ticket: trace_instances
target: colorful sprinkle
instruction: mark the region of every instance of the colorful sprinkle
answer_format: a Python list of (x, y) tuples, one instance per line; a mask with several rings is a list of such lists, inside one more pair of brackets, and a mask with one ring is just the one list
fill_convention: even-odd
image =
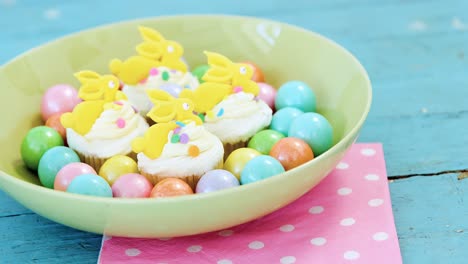
[(191, 86), (187, 84), (183, 86), (185, 87), (183, 88), (189, 89), (190, 87)]
[(188, 152), (189, 156), (194, 157), (195, 157), (199, 156), (200, 152), (200, 150), (197, 146), (193, 145), (190, 145), (189, 149), (188, 147)]
[(162, 78), (164, 81), (168, 81), (169, 79), (169, 73), (166, 71), (165, 70), (162, 74)]
[(178, 71), (173, 69), (171, 71), (172, 73), (176, 73)]
[(242, 92), (243, 90), (244, 89), (240, 86), (237, 86), (233, 88), (233, 92), (236, 93)]
[(185, 127), (185, 124), (182, 122), (178, 121), (174, 122), (177, 123), (175, 124), (181, 127)]
[(147, 78), (143, 79), (138, 83), (143, 84), (147, 82)]
[(116, 121), (116, 125), (120, 128), (124, 128), (126, 125), (126, 123), (124, 119), (122, 118), (118, 118)]
[(180, 136), (177, 134), (173, 134), (175, 135), (172, 135), (171, 139), (171, 143), (178, 143), (180, 140)]
[(203, 122), (205, 122), (205, 115), (201, 113), (198, 114), (198, 115), (202, 121)]
[(159, 72), (157, 68), (151, 68), (149, 72), (149, 73), (151, 76), (155, 76), (159, 74)]
[(174, 134), (179, 134), (181, 130), (181, 127), (178, 127), (173, 130)]
[(224, 113), (224, 108), (222, 108), (218, 111), (217, 116), (217, 117), (221, 117)]
[(114, 104), (122, 106), (124, 104), (120, 101), (114, 101)]
[(180, 143), (185, 144), (187, 144), (189, 141), (189, 136), (186, 134), (184, 133), (180, 135)]
[(133, 106), (132, 107), (135, 113), (138, 113), (139, 112), (137, 108)]

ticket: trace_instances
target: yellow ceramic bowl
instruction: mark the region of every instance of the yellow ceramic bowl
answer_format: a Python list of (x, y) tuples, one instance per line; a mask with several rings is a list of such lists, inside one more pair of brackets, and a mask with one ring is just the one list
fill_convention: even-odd
[[(2, 115), (0, 134), (0, 187), (24, 206), (49, 219), (74, 228), (91, 232), (130, 237), (169, 237), (196, 234), (218, 230), (247, 222), (272, 212), (290, 203), (318, 184), (334, 167), (356, 138), (369, 110), (371, 102), (371, 86), (366, 72), (357, 60), (343, 48), (320, 35), (292, 26), (272, 21), (253, 18), (225, 16), (176, 16), (132, 21), (110, 25), (74, 34), (32, 50), (8, 63), (0, 68), (0, 111)], [(290, 171), (263, 181), (219, 192), (164, 199), (118, 199), (84, 196), (56, 191), (40, 186), (37, 176), (26, 169), (20, 157), (20, 142), (30, 128), (41, 124), (39, 109), (41, 96), (48, 87), (58, 83), (69, 83), (79, 87), (72, 73), (85, 69), (106, 73), (109, 60), (115, 57), (124, 58), (134, 53), (134, 47), (140, 40), (137, 29), (138, 24), (153, 27), (169, 39), (177, 40), (185, 47), (185, 59), (193, 66), (206, 62), (203, 50), (219, 52), (236, 61), (254, 61), (264, 72), (268, 83), (277, 87), (286, 81), (296, 79), (309, 83), (316, 94), (318, 111), (327, 117), (334, 129), (334, 146), (316, 159)]]

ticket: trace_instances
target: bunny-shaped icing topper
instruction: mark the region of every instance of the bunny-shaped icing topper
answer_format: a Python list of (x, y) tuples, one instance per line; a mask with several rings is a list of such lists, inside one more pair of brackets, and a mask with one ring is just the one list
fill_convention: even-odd
[(194, 90), (187, 89), (183, 89), (179, 95), (180, 98), (186, 98), (190, 100), (195, 103), (194, 107), (194, 111), (201, 113), (205, 113), (213, 109), (215, 105), (222, 101), (224, 98), (230, 94), (232, 90), (232, 86), (228, 84), (207, 82), (201, 84)]
[(154, 106), (147, 115), (154, 121), (158, 123), (164, 123), (172, 121), (182, 121), (180, 122), (194, 121), (198, 125), (202, 125), (202, 120), (198, 116), (193, 113), (194, 109), (194, 104), (190, 99), (184, 98), (179, 98), (177, 99), (173, 97), (167, 92), (163, 90), (159, 89), (149, 89), (147, 93)]
[(124, 61), (118, 59), (114, 59), (110, 62), (109, 67), (111, 72), (126, 84), (131, 85), (136, 85), (141, 81), (147, 78), (151, 69), (158, 67), (162, 64), (158, 61), (151, 58), (153, 57), (146, 57), (147, 53), (142, 53), (141, 54), (139, 50), (139, 55), (131, 57)]
[(75, 77), (80, 81), (81, 85), (78, 96), (85, 101), (95, 101), (102, 100), (108, 102), (116, 100), (127, 99), (124, 93), (119, 90), (119, 81), (115, 76), (111, 75), (104, 75), (102, 76), (95, 72), (91, 71), (82, 71), (75, 74)]
[(157, 31), (153, 29), (146, 27), (140, 26), (139, 30), (144, 42), (137, 46), (137, 50), (139, 54), (142, 54), (147, 57), (150, 57), (161, 62), (161, 65), (166, 67), (184, 72), (188, 71), (187, 70), (187, 65), (183, 62), (182, 57), (184, 51), (182, 46), (178, 43), (174, 41), (167, 40)]
[(60, 120), (62, 125), (66, 128), (70, 128), (74, 130), (77, 134), (83, 135), (87, 134), (91, 129), (96, 119), (100, 116), (103, 111), (103, 106), (107, 103), (103, 100), (98, 100), (94, 101), (84, 101), (80, 103), (75, 107), (71, 113), (63, 113)]
[(173, 122), (167, 123), (159, 123), (151, 126), (145, 133), (143, 137), (139, 137), (135, 138), (132, 142), (132, 150), (136, 153), (142, 152), (151, 159), (155, 159), (159, 157), (163, 151), (164, 147), (168, 142), (168, 136), (169, 132), (177, 127), (177, 123)]
[(242, 91), (256, 95), (258, 95), (259, 89), (257, 83), (251, 80), (253, 73), (252, 69), (248, 64), (234, 63), (223, 55), (216, 53), (204, 51), (208, 58), (208, 62), (210, 68), (203, 77), (204, 83), (200, 84), (195, 90), (183, 89), (179, 96), (181, 98), (187, 98), (191, 100), (195, 103), (195, 111), (201, 113), (207, 113), (209, 114), (212, 109), (227, 96), (232, 93)]
[(203, 77), (203, 80), (206, 82), (229, 84), (234, 88), (241, 90), (247, 93), (251, 93), (256, 96), (259, 92), (259, 88), (256, 82), (252, 81), (251, 79), (253, 75), (253, 70), (250, 65), (242, 63), (235, 63), (230, 60), (226, 57), (220, 54), (206, 51), (204, 52), (208, 59), (208, 64), (210, 65), (210, 69), (207, 71)]

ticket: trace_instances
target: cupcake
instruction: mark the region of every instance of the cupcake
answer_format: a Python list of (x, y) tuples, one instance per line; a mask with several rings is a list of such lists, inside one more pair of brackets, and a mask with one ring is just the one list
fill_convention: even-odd
[(193, 91), (189, 90), (181, 91), (180, 98), (188, 98), (194, 101), (195, 105), (195, 111), (200, 112), (204, 114), (204, 127), (210, 132), (217, 136), (222, 142), (224, 146), (224, 157), (226, 158), (234, 150), (246, 146), (249, 139), (259, 131), (269, 126), (272, 118), (272, 110), (267, 104), (257, 98), (259, 90), (257, 83), (251, 80), (253, 73), (252, 69), (246, 64), (234, 63), (227, 58), (217, 53), (205, 52), (208, 58), (208, 63), (211, 67), (203, 77), (204, 83)]
[(133, 150), (137, 153), (138, 166), (141, 174), (145, 176), (154, 184), (166, 178), (177, 178), (185, 180), (194, 190), (199, 179), (207, 172), (214, 169), (222, 168), (223, 164), (223, 156), (224, 152), (222, 143), (217, 137), (205, 129), (200, 118), (193, 114), (193, 105), (191, 101), (186, 99), (175, 99), (167, 92), (160, 90), (150, 90), (148, 93), (155, 106), (148, 114), (157, 124), (150, 127), (143, 137), (138, 138), (133, 141), (132, 146)]
[[(136, 159), (135, 154), (132, 152), (131, 145), (132, 140), (139, 136), (143, 135), (148, 128), (148, 125), (143, 117), (142, 118), (127, 100), (117, 98), (124, 98), (122, 94), (118, 91), (118, 80), (113, 76), (100, 76), (96, 74), (94, 78), (88, 78), (91, 74), (82, 72), (76, 75), (82, 83), (79, 94), (84, 101), (77, 105), (72, 112), (63, 114), (60, 121), (67, 131), (67, 140), (69, 147), (76, 151), (82, 162), (89, 163), (97, 172), (106, 160), (116, 155), (127, 155)], [(114, 88), (110, 89), (112, 85)]]
[(182, 89), (195, 89), (199, 84), (198, 79), (189, 72), (187, 72), (187, 64), (182, 60), (183, 50), (181, 45), (173, 41), (167, 40), (158, 32), (150, 28), (140, 26), (139, 30), (144, 42), (138, 45), (136, 49), (138, 55), (131, 57), (125, 61), (121, 61), (117, 59), (112, 60), (110, 64), (111, 72), (119, 78), (123, 83), (122, 91), (127, 95), (128, 99), (140, 112), (144, 117), (153, 106), (147, 95), (146, 91), (150, 89), (161, 89), (167, 91), (173, 96), (177, 97)]

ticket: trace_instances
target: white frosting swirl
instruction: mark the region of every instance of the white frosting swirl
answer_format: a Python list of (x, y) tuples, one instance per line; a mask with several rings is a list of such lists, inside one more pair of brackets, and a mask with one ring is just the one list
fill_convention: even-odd
[(73, 129), (67, 128), (67, 141), (69, 146), (79, 152), (85, 155), (94, 156), (101, 158), (106, 158), (120, 154), (125, 155), (131, 152), (131, 143), (134, 138), (144, 135), (145, 131), (148, 129), (148, 125), (143, 117), (136, 113), (130, 103), (126, 101), (119, 101), (120, 105), (114, 104), (111, 108), (104, 110), (94, 124), (89, 132), (83, 136), (77, 133)]
[[(149, 99), (146, 93), (147, 89), (158, 89), (162, 85), (166, 84), (171, 83), (179, 85), (183, 89), (195, 89), (199, 86), (199, 82), (197, 77), (193, 75), (189, 72), (184, 73), (180, 71), (171, 69), (167, 67), (161, 66), (156, 68), (158, 73), (159, 74), (153, 75), (149, 75), (145, 83), (140, 83), (136, 85), (124, 85), (122, 90), (126, 95), (131, 103), (140, 111), (141, 115), (145, 116), (151, 109), (153, 105)], [(166, 81), (163, 78), (163, 72), (167, 72), (169, 77)]]
[[(242, 141), (246, 141), (251, 138), (254, 134), (266, 127), (270, 124), (272, 117), (272, 110), (266, 103), (261, 100), (255, 100), (253, 94), (243, 92), (239, 92), (231, 95), (219, 103), (212, 109), (214, 116), (212, 117), (206, 116), (204, 125), (206, 129), (215, 135), (224, 143), (228, 143), (233, 144)], [(223, 113), (218, 116), (222, 111)]]
[[(201, 175), (210, 170), (214, 169), (222, 160), (224, 155), (224, 151), (222, 143), (217, 137), (210, 133), (202, 126), (198, 126), (193, 122), (181, 128), (179, 135), (185, 134), (189, 137), (189, 142), (185, 144), (179, 142), (175, 143), (171, 143), (172, 131), (168, 134), (168, 142), (164, 147), (160, 157), (153, 159), (148, 158), (144, 153), (138, 153), (138, 165), (140, 170), (151, 174), (162, 175), (170, 177), (181, 177), (193, 175)], [(193, 157), (188, 154), (190, 146), (197, 146), (200, 152), (198, 156)]]

